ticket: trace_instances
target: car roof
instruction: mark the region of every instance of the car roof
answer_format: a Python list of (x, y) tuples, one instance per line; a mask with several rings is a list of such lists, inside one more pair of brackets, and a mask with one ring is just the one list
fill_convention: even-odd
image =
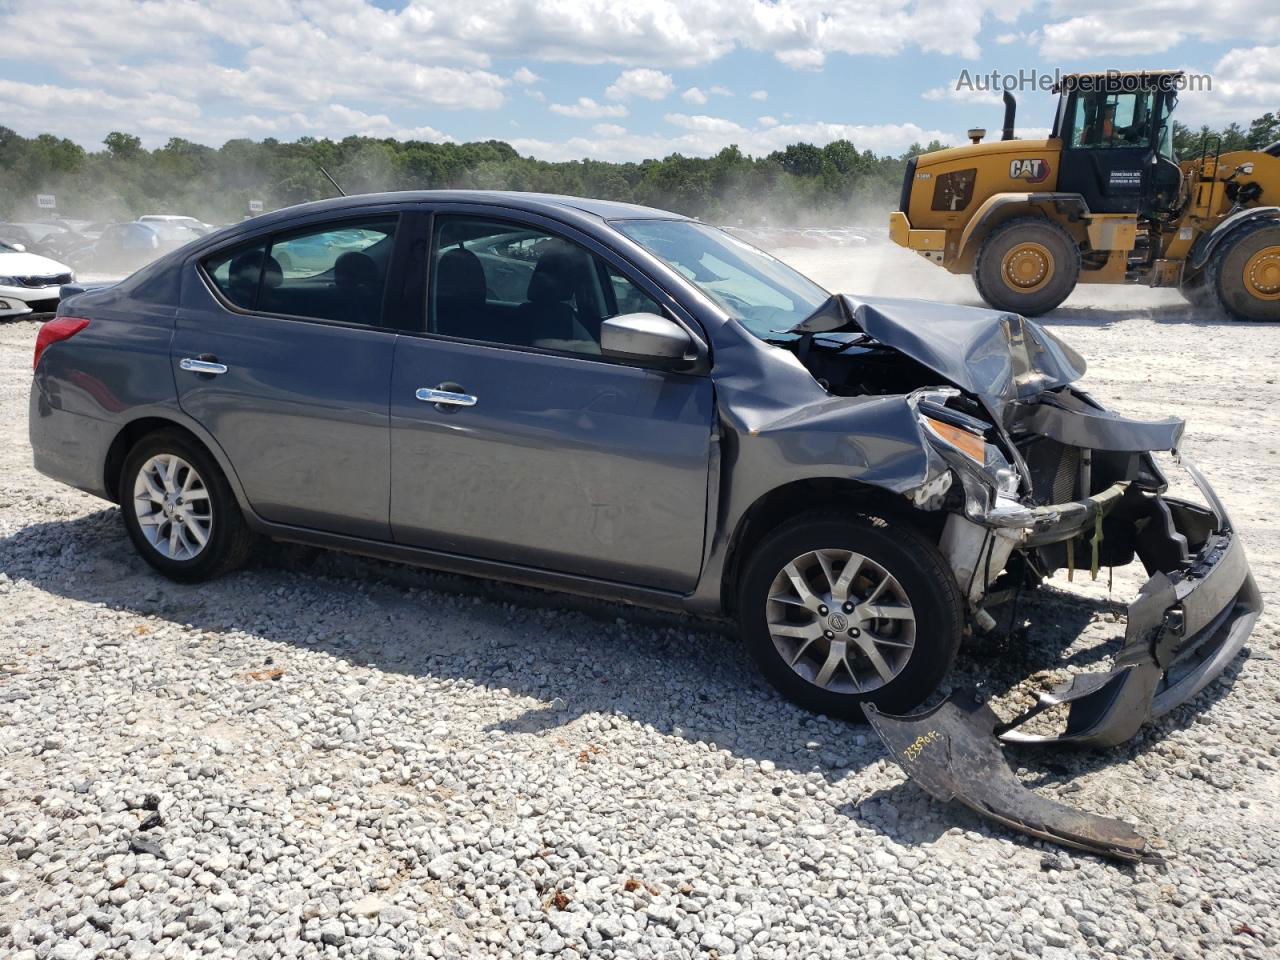
[(560, 195), (514, 191), (472, 190), (425, 190), (391, 192), (346, 196), (292, 206), (253, 218), (247, 223), (329, 210), (337, 212), (353, 207), (405, 202), (466, 203), (491, 204), (495, 206), (537, 213), (552, 214), (569, 212), (588, 215), (603, 220), (636, 219), (688, 219), (682, 215), (659, 209), (628, 203)]

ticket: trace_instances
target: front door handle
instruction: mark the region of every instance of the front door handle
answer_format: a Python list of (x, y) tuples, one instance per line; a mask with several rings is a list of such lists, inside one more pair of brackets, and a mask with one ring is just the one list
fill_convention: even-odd
[(434, 388), (418, 388), (415, 392), (415, 397), (420, 401), (434, 404), (441, 409), (474, 407), (477, 403), (477, 397), (467, 393), (460, 385), (453, 383), (443, 383)]
[(228, 366), (208, 355), (204, 355), (198, 358), (181, 358), (180, 363), (180, 369), (194, 373), (212, 375), (220, 375), (228, 372)]

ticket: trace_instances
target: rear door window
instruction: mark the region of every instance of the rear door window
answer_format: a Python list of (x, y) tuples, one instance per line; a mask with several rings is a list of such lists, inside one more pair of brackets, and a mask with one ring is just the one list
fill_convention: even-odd
[(257, 308), (264, 312), (374, 326), (382, 325), (383, 298), (394, 242), (396, 217), (313, 227), (305, 231), (273, 237), (264, 265), (264, 276)]
[(394, 216), (325, 224), (277, 235), (216, 254), (204, 261), (205, 271), (222, 296), (236, 307), (265, 313), (370, 326), (383, 326), (383, 303), (398, 219)]

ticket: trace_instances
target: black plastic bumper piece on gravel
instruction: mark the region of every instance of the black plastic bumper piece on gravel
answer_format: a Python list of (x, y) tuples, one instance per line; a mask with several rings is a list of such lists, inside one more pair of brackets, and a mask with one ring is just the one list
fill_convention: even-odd
[[(1240, 651), (1258, 618), (1263, 601), (1223, 506), (1198, 470), (1183, 462), (1209, 504), (1209, 509), (1165, 498), (1169, 545), (1194, 539), (1194, 515), (1213, 522), (1214, 531), (1177, 569), (1152, 574), (1128, 609), (1126, 635), (1110, 672), (1080, 674), (1056, 690), (1041, 693), (1037, 705), (1005, 724), (973, 691), (961, 691), (925, 713), (906, 716), (887, 715), (865, 704), (866, 717), (905, 772), (932, 796), (945, 802), (956, 799), (982, 815), (1024, 833), (1126, 861), (1160, 861), (1143, 838), (1124, 822), (1096, 816), (1039, 796), (1022, 785), (1005, 760), (1002, 743), (1104, 747), (1117, 745), (1134, 736), (1144, 724), (1189, 700), (1223, 672)], [(1051, 734), (1032, 733), (1023, 726), (1047, 710), (1066, 707), (1066, 728)]]
[(1091, 814), (1041, 796), (1024, 787), (1010, 768), (994, 731), (1000, 720), (991, 708), (964, 693), (956, 694), (925, 713), (902, 717), (882, 714), (871, 705), (863, 706), (868, 720), (904, 771), (934, 798), (944, 802), (956, 799), (981, 815), (1019, 831), (1056, 843), (1131, 862), (1161, 862), (1161, 858), (1149, 848), (1147, 841), (1124, 822)]

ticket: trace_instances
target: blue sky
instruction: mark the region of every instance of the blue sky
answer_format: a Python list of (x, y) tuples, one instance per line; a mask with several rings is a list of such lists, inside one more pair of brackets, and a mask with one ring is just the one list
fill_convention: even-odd
[[(94, 147), (110, 129), (129, 130), (155, 146), (174, 136), (217, 145), (230, 138), (367, 135), (436, 140), (505, 139), (524, 152), (553, 160), (586, 156), (618, 160), (683, 153), (705, 155), (731, 143), (758, 154), (801, 139), (821, 143), (844, 136), (878, 152), (900, 152), (915, 140), (959, 141), (969, 126), (999, 127), (999, 98), (954, 91), (960, 73), (1184, 67), (1213, 77), (1212, 91), (1184, 94), (1180, 115), (1188, 124), (1241, 122), (1280, 106), (1280, 5), (1273, 0), (1227, 0), (1212, 7), (1192, 0), (1155, 0), (1116, 8), (1103, 0), (826, 0), (469, 0), (465, 3), (430, 0), (95, 0), (0, 0), (0, 122), (27, 135), (48, 131)], [(1042, 134), (1050, 122), (1051, 96), (1020, 93), (1019, 129), (1023, 135)]]

